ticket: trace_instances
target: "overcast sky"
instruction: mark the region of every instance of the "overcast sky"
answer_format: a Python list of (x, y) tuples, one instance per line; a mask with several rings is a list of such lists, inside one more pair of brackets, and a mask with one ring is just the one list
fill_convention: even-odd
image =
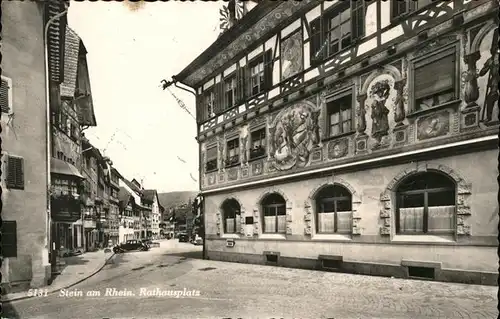
[[(121, 2), (71, 2), (68, 18), (69, 24), (83, 40), (88, 52), (87, 57), (96, 118), (98, 126), (87, 130), (85, 134), (93, 144), (111, 158), (116, 168), (128, 179), (144, 180), (144, 188), (155, 188), (160, 192), (180, 190), (198, 190), (198, 153), (196, 137), (196, 124), (193, 118), (179, 107), (176, 101), (167, 90), (163, 91), (159, 86), (162, 79), (168, 79), (179, 72), (215, 41), (219, 32), (219, 9), (224, 2), (187, 2), (172, 1), (147, 3), (134, 10)], [(174, 87), (173, 92), (182, 100), (194, 114), (195, 96)]]

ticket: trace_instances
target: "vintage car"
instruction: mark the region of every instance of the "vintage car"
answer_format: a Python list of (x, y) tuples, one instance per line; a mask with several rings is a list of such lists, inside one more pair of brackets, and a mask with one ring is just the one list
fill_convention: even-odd
[(124, 252), (138, 250), (143, 251), (147, 251), (149, 250), (149, 246), (140, 240), (132, 239), (134, 240), (128, 240), (124, 243), (118, 245), (113, 248), (113, 252), (116, 253), (122, 253)]
[(188, 234), (184, 233), (180, 233), (178, 236), (179, 243), (180, 242), (189, 242), (189, 238)]

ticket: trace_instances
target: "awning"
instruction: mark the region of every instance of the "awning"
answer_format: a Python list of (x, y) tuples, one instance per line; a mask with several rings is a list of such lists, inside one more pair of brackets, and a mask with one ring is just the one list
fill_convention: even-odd
[(55, 158), (51, 158), (51, 173), (70, 176), (76, 177), (81, 179), (85, 179), (84, 178), (80, 173), (76, 167), (71, 164), (59, 159)]

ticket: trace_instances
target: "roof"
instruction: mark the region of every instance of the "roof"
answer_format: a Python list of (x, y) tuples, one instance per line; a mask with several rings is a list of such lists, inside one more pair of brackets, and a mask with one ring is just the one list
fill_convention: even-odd
[(135, 185), (135, 184), (128, 180), (124, 178), (123, 179), (124, 183), (131, 189), (135, 192), (142, 195), (143, 191), (144, 190), (142, 190)]
[(211, 45), (186, 67), (176, 75), (172, 77), (175, 81), (183, 82), (187, 85), (191, 87), (197, 84), (190, 81), (186, 82), (186, 80), (190, 75), (201, 67), (204, 66), (221, 51), (230, 46), (233, 41), (256, 24), (254, 23), (261, 19), (282, 2), (278, 1), (261, 1), (258, 5), (241, 19), (232, 27), (217, 38), (215, 42)]
[(154, 202), (155, 195), (156, 197), (157, 195), (157, 191), (154, 189), (150, 189), (146, 190), (143, 190), (143, 199), (150, 202)]
[(60, 86), (60, 93), (62, 97), (68, 97), (73, 98), (75, 94), (77, 75), (78, 61), (80, 45), (81, 40), (74, 30), (68, 27), (67, 26), (65, 34), (64, 68), (64, 79)]
[(199, 192), (195, 191), (175, 191), (177, 192), (158, 193), (158, 197), (161, 205), (168, 211), (168, 208), (178, 206), (182, 204), (188, 204), (189, 200), (193, 200), (197, 196)]
[(119, 178), (123, 179), (123, 177), (116, 168), (112, 166), (111, 169), (112, 173), (117, 175)]
[(131, 198), (133, 199), (132, 195), (128, 192), (126, 188), (122, 187), (121, 186), (118, 194), (119, 204), (120, 210), (123, 210), (128, 204)]
[(76, 167), (71, 164), (59, 159), (51, 157), (50, 162), (50, 167), (51, 173), (69, 176), (76, 177), (81, 179), (85, 179), (80, 173)]

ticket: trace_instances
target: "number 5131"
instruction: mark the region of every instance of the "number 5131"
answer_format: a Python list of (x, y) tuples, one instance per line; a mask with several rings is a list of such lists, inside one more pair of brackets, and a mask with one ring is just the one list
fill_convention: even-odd
[(30, 297), (47, 297), (48, 295), (48, 289), (29, 289), (27, 295)]

